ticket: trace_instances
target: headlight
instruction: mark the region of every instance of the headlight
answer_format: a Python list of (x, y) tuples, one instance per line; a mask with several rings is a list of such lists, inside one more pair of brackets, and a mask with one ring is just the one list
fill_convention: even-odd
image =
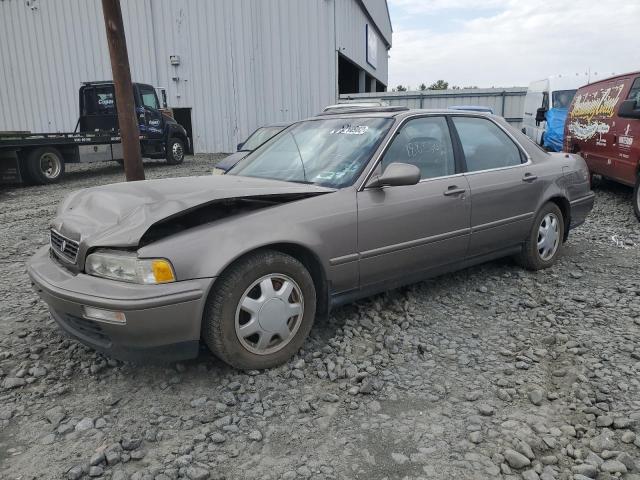
[(85, 264), (85, 273), (95, 276), (126, 282), (142, 284), (157, 284), (175, 282), (175, 275), (171, 263), (165, 259), (139, 259), (134, 252), (128, 252), (113, 250), (104, 250), (93, 253), (87, 257)]

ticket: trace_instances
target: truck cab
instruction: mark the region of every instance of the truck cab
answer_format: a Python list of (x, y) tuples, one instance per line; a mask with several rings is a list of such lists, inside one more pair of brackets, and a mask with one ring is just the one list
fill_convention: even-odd
[(566, 114), (578, 87), (586, 83), (583, 76), (554, 76), (531, 82), (527, 91), (524, 104), (523, 125), (522, 132), (539, 145), (553, 151), (562, 151), (562, 139)]
[[(117, 106), (115, 99), (115, 89), (112, 81), (84, 82), (79, 91), (79, 117), (74, 132), (35, 133), (28, 131), (12, 131), (0, 132), (0, 184), (13, 183), (49, 184), (59, 181), (64, 174), (66, 163), (78, 163), (108, 161), (123, 161), (122, 147), (119, 130)], [(164, 105), (159, 104), (157, 92), (152, 85), (133, 83), (136, 116), (138, 120), (142, 156), (149, 158), (165, 158), (167, 163), (173, 165), (183, 162), (185, 154), (191, 152), (189, 137), (185, 129), (177, 123), (166, 106), (166, 96), (162, 96)]]
[[(149, 84), (133, 83), (134, 99), (141, 138), (142, 155), (149, 158), (167, 158), (167, 162), (171, 164), (181, 163), (185, 153), (190, 151), (190, 143), (185, 129), (176, 122), (166, 109), (161, 108), (155, 88)], [(81, 87), (79, 93), (79, 113), (78, 127), (80, 133), (92, 133), (98, 131), (109, 131), (118, 132), (118, 120), (114, 84), (110, 80), (101, 82), (85, 82)]]

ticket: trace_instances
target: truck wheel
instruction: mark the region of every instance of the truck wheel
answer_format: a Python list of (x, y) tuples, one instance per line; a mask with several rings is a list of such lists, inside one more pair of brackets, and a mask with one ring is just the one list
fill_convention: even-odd
[(281, 252), (267, 250), (251, 254), (232, 265), (217, 279), (207, 301), (203, 317), (202, 337), (210, 349), (217, 357), (236, 368), (245, 370), (270, 368), (284, 363), (300, 349), (313, 324), (316, 307), (316, 292), (312, 278), (305, 266), (296, 259)]
[(166, 157), (167, 163), (171, 165), (177, 165), (183, 163), (185, 153), (185, 149), (183, 141), (178, 138), (173, 137), (167, 142)]
[(562, 247), (565, 227), (563, 214), (557, 205), (552, 202), (547, 202), (540, 210), (535, 218), (529, 235), (525, 242), (521, 252), (515, 259), (520, 265), (529, 270), (539, 270), (547, 268), (551, 266), (556, 262)]
[(41, 147), (30, 152), (27, 158), (27, 167), (30, 179), (37, 184), (50, 184), (58, 182), (63, 175), (65, 170), (65, 164), (62, 156), (57, 149), (50, 147)]
[(640, 221), (640, 174), (639, 174), (636, 181), (634, 190), (633, 195), (633, 200), (634, 210), (635, 214), (639, 221)]

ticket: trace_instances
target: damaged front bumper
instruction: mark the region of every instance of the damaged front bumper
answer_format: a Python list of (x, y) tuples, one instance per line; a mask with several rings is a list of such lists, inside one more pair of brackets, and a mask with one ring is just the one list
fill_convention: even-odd
[[(48, 245), (37, 251), (27, 264), (28, 274), (36, 291), (49, 307), (52, 317), (64, 331), (84, 344), (115, 358), (135, 361), (166, 362), (192, 358), (198, 355), (201, 323), (204, 306), (213, 278), (190, 280), (158, 285), (140, 285), (104, 279), (83, 274), (73, 274), (51, 258)], [(104, 310), (123, 313), (126, 318), (124, 323), (114, 323), (86, 318), (85, 306)]]

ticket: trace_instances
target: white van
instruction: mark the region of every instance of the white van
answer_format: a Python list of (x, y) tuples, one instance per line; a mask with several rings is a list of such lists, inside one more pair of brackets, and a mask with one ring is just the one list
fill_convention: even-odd
[(559, 75), (532, 82), (530, 84), (527, 91), (524, 104), (523, 125), (522, 131), (534, 141), (540, 145), (544, 145), (544, 134), (547, 128), (545, 115), (549, 109), (556, 108), (561, 108), (568, 109), (578, 88), (588, 82), (584, 75), (571, 75), (563, 76)]

